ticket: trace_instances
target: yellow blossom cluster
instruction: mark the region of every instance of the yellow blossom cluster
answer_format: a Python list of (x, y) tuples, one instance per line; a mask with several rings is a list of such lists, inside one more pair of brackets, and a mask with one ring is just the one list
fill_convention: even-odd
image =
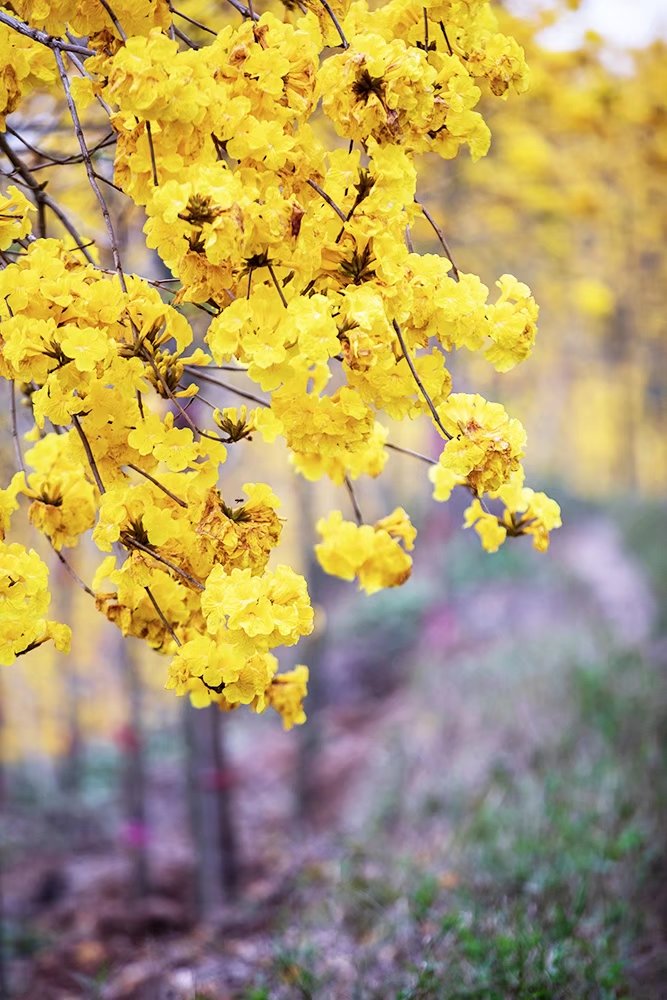
[[(60, 212), (68, 240), (49, 237), (44, 218), (54, 208), (23, 158), (6, 144), (15, 171), (38, 204), (37, 233), (31, 232), (30, 202), (15, 185), (0, 201), (0, 373), (34, 420), (24, 457), (14, 415), (16, 444), (26, 475), (11, 489), (31, 500), (29, 518), (60, 554), (89, 531), (104, 558), (89, 589), (100, 611), (122, 630), (171, 656), (167, 685), (200, 705), (275, 707), (288, 727), (304, 720), (307, 667), (280, 674), (274, 649), (294, 644), (314, 627), (305, 580), (288, 566), (268, 567), (281, 533), (278, 499), (267, 484), (249, 483), (233, 502), (219, 483), (228, 452), (257, 434), (269, 443), (282, 436), (295, 469), (310, 481), (325, 476), (352, 492), (352, 480), (381, 474), (392, 450), (386, 419), (428, 419), (446, 443), (431, 472), (438, 501), (460, 484), (475, 496), (497, 495), (520, 471), (526, 434), (500, 405), (453, 391), (446, 357), (456, 349), (477, 352), (502, 373), (531, 355), (538, 309), (526, 285), (503, 274), (495, 303), (478, 276), (458, 271), (440, 234), (446, 256), (416, 252), (411, 231), (426, 210), (417, 198), (418, 154), (433, 152), (448, 160), (466, 146), (475, 160), (486, 153), (491, 136), (478, 107), (483, 91), (503, 97), (526, 90), (528, 74), (521, 46), (499, 29), (490, 0), (392, 0), (376, 8), (361, 0), (258, 13), (239, 4), (240, 21), (186, 19), (198, 40), (181, 31), (178, 12), (163, 0), (84, 1), (74, 11), (60, 0), (19, 0), (0, 14), (0, 69), (8, 82), (15, 48), (26, 51), (26, 91), (42, 86), (71, 120), (78, 150), (68, 159), (84, 168), (108, 235), (109, 269)], [(402, 507), (373, 525), (364, 523), (355, 500), (356, 524), (337, 511), (320, 521), (317, 555), (324, 568), (372, 592), (408, 579), (415, 531)], [(115, 144), (113, 185), (145, 214), (144, 239), (172, 277), (159, 279), (126, 274), (99, 170), (80, 119), (85, 110), (102, 122)], [(251, 381), (256, 408), (213, 407), (211, 426), (201, 427), (199, 384), (222, 386), (215, 373), (225, 367)], [(545, 503), (525, 491), (514, 502), (507, 534), (527, 525), (541, 546), (557, 517)], [(18, 109), (23, 91), (17, 85), (5, 102), (5, 114)], [(36, 569), (27, 596), (42, 594), (46, 582)], [(185, 308), (206, 316), (207, 327), (194, 331)], [(42, 640), (26, 633), (16, 652)]]
[(514, 537), (525, 535), (532, 537), (534, 547), (539, 551), (546, 551), (549, 544), (549, 532), (561, 526), (560, 510), (558, 504), (543, 493), (524, 487), (523, 469), (518, 469), (504, 486), (491, 493), (491, 497), (500, 499), (506, 508), (500, 517), (483, 508), (479, 499), (475, 499), (465, 512), (465, 527), (474, 526), (486, 551), (495, 552), (502, 545), (508, 536)]
[(401, 585), (411, 574), (412, 560), (405, 550), (412, 550), (417, 532), (404, 509), (396, 508), (393, 512), (373, 525), (358, 525), (344, 520), (341, 511), (334, 511), (326, 518), (322, 518), (317, 525), (317, 530), (323, 540), (314, 547), (318, 560), (326, 572), (346, 580), (358, 579), (360, 588), (371, 594), (381, 589)]
[(51, 600), (48, 588), (48, 567), (34, 550), (28, 550), (19, 543), (7, 543), (5, 539), (12, 513), (18, 508), (17, 496), (25, 485), (23, 472), (19, 472), (13, 478), (8, 488), (0, 491), (0, 623), (0, 665), (10, 665), (17, 656), (21, 655), (52, 639), (59, 650), (68, 651), (70, 644), (71, 632), (68, 626), (44, 618)]
[[(507, 115), (500, 103), (489, 99), (480, 106), (494, 134), (490, 155), (474, 166), (459, 157), (454, 175), (444, 179), (436, 166), (428, 175), (433, 190), (447, 198), (448, 224), (462, 247), (473, 247), (478, 273), (493, 274), (501, 245), (507, 270), (524, 269), (540, 302), (541, 348), (526, 368), (512, 377), (512, 399), (529, 426), (540, 428), (540, 447), (533, 460), (533, 470), (555, 474), (578, 494), (595, 497), (639, 493), (662, 498), (667, 480), (667, 340), (664, 335), (664, 289), (667, 278), (665, 239), (667, 228), (667, 116), (665, 112), (666, 40), (657, 38), (634, 51), (610, 51), (605, 37), (590, 31), (573, 50), (554, 50), (550, 44), (572, 5), (563, 1), (531, 5), (530, 18), (515, 18), (504, 9), (500, 25), (524, 46), (531, 66), (530, 90)], [(497, 380), (471, 357), (471, 364), (457, 369), (481, 393), (496, 391)], [(520, 297), (513, 293), (507, 303), (519, 309)]]

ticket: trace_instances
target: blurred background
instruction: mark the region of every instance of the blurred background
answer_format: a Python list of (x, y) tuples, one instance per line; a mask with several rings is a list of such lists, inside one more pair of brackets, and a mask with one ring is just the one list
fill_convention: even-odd
[[(0, 994), (30, 1000), (77, 997), (111, 1000), (280, 1000), (284, 998), (663, 999), (667, 981), (667, 861), (664, 845), (667, 622), (667, 335), (665, 329), (667, 130), (666, 11), (661, 0), (537, 4), (519, 0), (501, 5), (505, 27), (525, 46), (533, 73), (530, 93), (504, 101), (484, 99), (494, 144), (486, 160), (423, 161), (420, 197), (439, 221), (458, 269), (478, 273), (489, 287), (507, 271), (529, 284), (541, 308), (537, 347), (526, 365), (503, 376), (463, 355), (452, 360), (455, 386), (500, 401), (528, 427), (528, 482), (559, 500), (565, 522), (545, 556), (518, 538), (491, 556), (461, 527), (464, 502), (435, 505), (420, 466), (407, 455), (393, 454), (380, 481), (361, 481), (356, 492), (368, 521), (400, 503), (413, 513), (419, 531), (413, 577), (405, 587), (366, 598), (351, 585), (322, 577), (313, 561), (314, 521), (325, 510), (350, 503), (343, 490), (295, 479), (280, 448), (244, 442), (232, 449), (223, 484), (230, 495), (246, 481), (266, 480), (282, 499), (286, 525), (279, 556), (308, 575), (319, 626), (297, 655), (312, 667), (307, 726), (284, 734), (277, 718), (194, 709), (164, 690), (166, 663), (91, 614), (89, 602), (17, 515), (12, 527), (51, 564), (56, 618), (73, 626), (73, 649), (67, 658), (45, 645), (0, 673)], [(47, 96), (11, 115), (8, 124), (38, 147), (62, 154), (71, 141)], [(81, 229), (102, 240), (102, 227), (82, 172), (44, 168), (50, 187)], [(155, 266), (132, 237), (143, 223), (127, 199), (110, 192), (124, 234), (126, 269), (148, 274)], [(405, 446), (435, 454), (438, 445), (421, 428), (396, 428), (391, 438)], [(6, 394), (0, 407), (2, 482), (14, 473)], [(93, 553), (82, 546), (67, 556), (84, 580), (92, 573)], [(182, 0), (178, 9), (205, 23), (212, 1)], [(439, 252), (427, 225), (413, 233), (417, 249)], [(235, 405), (234, 392), (205, 389), (214, 405)], [(40, 156), (13, 139), (12, 147), (37, 170)], [(113, 149), (98, 153), (99, 172), (112, 176)]]

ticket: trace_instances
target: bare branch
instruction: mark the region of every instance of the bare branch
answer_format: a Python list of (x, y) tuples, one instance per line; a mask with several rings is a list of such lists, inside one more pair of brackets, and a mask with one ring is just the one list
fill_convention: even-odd
[(348, 494), (350, 498), (356, 520), (358, 525), (361, 526), (364, 522), (363, 516), (356, 497), (349, 475), (346, 475), (344, 481)]
[[(48, 207), (58, 219), (83, 253), (89, 263), (94, 264), (94, 259), (88, 252), (82, 238), (64, 212), (45, 191), (45, 184), (41, 184), (32, 176), (32, 172), (11, 147), (5, 136), (0, 134), (0, 147), (33, 195), (38, 207)], [(42, 223), (42, 228), (46, 224)]]
[(60, 551), (55, 548), (50, 538), (48, 538), (55, 554), (61, 563), (72, 578), (89, 596), (96, 597), (94, 592), (78, 575)]
[(93, 477), (100, 493), (103, 494), (106, 492), (89, 442), (81, 426), (78, 416), (73, 413), (72, 418), (73, 424), (78, 434), (85, 452)]
[(99, 0), (100, 4), (105, 10), (109, 16), (120, 37), (124, 43), (127, 39), (127, 36), (125, 32), (112, 9), (106, 0)]
[(145, 123), (150, 155), (153, 184), (157, 187), (159, 183), (158, 178), (157, 167), (153, 139), (150, 122), (146, 119)]
[(131, 463), (126, 463), (128, 468), (130, 468), (147, 479), (183, 508), (187, 509), (187, 503), (179, 498), (150, 474), (139, 467)]
[(217, 32), (199, 21), (183, 13), (170, 4), (169, 7), (171, 13), (181, 18), (189, 23), (210, 34), (217, 37)]
[(432, 465), (438, 464), (437, 460), (414, 450), (397, 445), (389, 442), (385, 442), (385, 447), (393, 451), (410, 456)]
[(333, 200), (316, 182), (309, 178), (307, 182), (310, 187), (317, 192), (324, 201), (334, 210), (341, 220), (345, 223), (348, 221), (348, 217), (336, 204)]
[(26, 473), (25, 464), (23, 458), (18, 431), (18, 426), (16, 406), (15, 383), (13, 379), (10, 382), (10, 404), (12, 427), (12, 436), (19, 469)]
[(448, 440), (452, 440), (452, 435), (447, 431), (442, 423), (438, 413), (432, 400), (425, 388), (418, 374), (413, 361), (409, 353), (406, 345), (399, 325), (394, 318), (393, 326), (400, 344), (402, 351), (414, 379), (420, 391), (430, 410), (436, 424), (443, 434)]
[(455, 263), (441, 228), (437, 224), (428, 210), (424, 205), (415, 198), (415, 202), (420, 208), (424, 216), (431, 225), (449, 260), (455, 281), (459, 282), (460, 278), (458, 269)]
[(349, 44), (336, 15), (327, 0), (319, 0), (326, 11), (337, 31), (341, 40), (342, 49), (349, 49)]
[(155, 610), (162, 622), (164, 626), (178, 646), (181, 646), (182, 644), (178, 637), (159, 606), (153, 594), (148, 586), (145, 586), (145, 590)]
[(88, 57), (95, 55), (94, 51), (84, 46), (66, 42), (62, 39), (30, 26), (19, 19), (0, 10), (0, 23), (37, 42), (51, 49), (55, 52), (68, 51)]
[(69, 79), (66, 72), (62, 55), (60, 51), (56, 49), (54, 53), (65, 95), (91, 188), (96, 196), (101, 209), (109, 237), (114, 264), (123, 291), (127, 291), (126, 283), (121, 264), (119, 250), (108, 207), (97, 182), (91, 160), (90, 152), (86, 143), (77, 109), (71, 93)]
[(195, 377), (214, 386), (225, 389), (234, 394), (265, 407), (269, 407), (270, 403), (266, 400), (249, 392), (240, 389), (228, 383), (220, 381), (204, 374), (200, 369), (189, 366), (185, 366), (189, 373)]
[(135, 548), (147, 554), (179, 575), (196, 589), (200, 591), (204, 591), (204, 585), (189, 574), (176, 565), (157, 553), (155, 550), (132, 538), (128, 537), (122, 540), (122, 544), (129, 549)]

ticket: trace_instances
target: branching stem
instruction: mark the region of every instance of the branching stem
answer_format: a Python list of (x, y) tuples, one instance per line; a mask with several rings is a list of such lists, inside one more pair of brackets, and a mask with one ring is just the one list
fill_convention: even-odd
[(430, 410), (436, 424), (446, 439), (451, 440), (452, 436), (444, 427), (434, 404), (423, 384), (416, 369), (408, 350), (399, 325), (394, 318), (393, 324), (401, 349), (415, 381), (420, 391)]

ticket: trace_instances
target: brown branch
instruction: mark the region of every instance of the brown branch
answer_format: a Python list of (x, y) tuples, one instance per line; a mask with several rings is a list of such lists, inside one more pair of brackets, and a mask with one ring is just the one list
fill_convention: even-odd
[(385, 447), (393, 451), (413, 457), (432, 465), (436, 465), (438, 464), (437, 460), (414, 450), (403, 447), (389, 442), (385, 442)]
[(144, 588), (156, 612), (167, 630), (177, 645), (181, 646), (182, 644), (157, 602), (149, 587), (145, 586)]
[(346, 475), (344, 481), (348, 493), (350, 498), (356, 520), (358, 525), (361, 526), (364, 522), (363, 516), (356, 497), (349, 475)]
[(125, 540), (121, 539), (123, 545), (129, 549), (135, 548), (149, 555), (157, 561), (166, 566), (174, 572), (190, 583), (193, 587), (201, 592), (205, 589), (204, 585), (189, 574), (176, 565), (157, 553), (151, 548), (133, 538), (127, 537)]
[(94, 51), (84, 46), (66, 42), (62, 39), (51, 35), (46, 32), (31, 27), (23, 21), (0, 10), (0, 23), (37, 42), (51, 49), (55, 52), (67, 51), (79, 54), (87, 57), (95, 55)]
[(435, 221), (426, 207), (415, 198), (415, 202), (420, 208), (424, 216), (431, 225), (449, 260), (455, 281), (459, 282), (460, 278), (458, 269), (454, 261), (446, 240), (442, 231)]
[(78, 434), (85, 452), (93, 477), (100, 493), (103, 494), (106, 492), (98, 470), (96, 462), (89, 442), (81, 426), (78, 416), (74, 413), (72, 417), (73, 424)]
[(94, 598), (96, 597), (94, 592), (78, 575), (59, 550), (55, 549), (52, 540), (49, 538), (50, 543), (56, 556), (69, 574), (74, 580), (86, 593)]
[[(78, 56), (68, 50), (67, 56), (83, 78), (92, 79), (91, 74), (86, 71), (85, 67)], [(95, 98), (97, 102), (104, 111), (109, 119), (113, 113), (111, 108), (99, 93), (95, 93)], [(67, 35), (71, 42), (74, 37), (68, 30)]]
[(334, 210), (341, 220), (345, 223), (348, 221), (348, 217), (338, 206), (328, 194), (314, 181), (311, 179), (307, 179), (307, 184), (320, 195), (321, 198)]
[(430, 410), (434, 420), (440, 430), (448, 440), (452, 440), (452, 435), (444, 428), (436, 408), (432, 401), (421, 380), (406, 346), (400, 327), (394, 318), (393, 326), (400, 344), (402, 351), (414, 379), (420, 391)]
[[(48, 162), (37, 164), (30, 169), (32, 173), (57, 166), (74, 164), (83, 162), (83, 158), (81, 154), (72, 154), (66, 157), (57, 157), (50, 153), (37, 147), (30, 143), (19, 133), (7, 124), (7, 131), (14, 136), (27, 148), (36, 155), (40, 156)], [(92, 147), (88, 147), (91, 157), (99, 150), (116, 143), (116, 137), (115, 133), (108, 133)]]
[(182, 41), (187, 47), (195, 51), (199, 50), (201, 46), (195, 42), (172, 22), (169, 30), (172, 32), (173, 40), (178, 39)]
[(150, 121), (146, 120), (145, 122), (149, 148), (152, 173), (153, 185), (157, 187), (159, 183), (158, 179), (156, 159)]
[(349, 49), (349, 44), (336, 15), (327, 0), (320, 0), (320, 1), (330, 18), (341, 40), (342, 49)]
[(228, 390), (228, 391), (241, 397), (257, 403), (265, 407), (269, 407), (270, 403), (266, 400), (249, 392), (239, 389), (228, 383), (220, 381), (204, 374), (199, 369), (186, 366), (186, 370), (196, 379), (199, 379), (212, 385)]
[(449, 55), (454, 55), (453, 49), (450, 42), (444, 22), (440, 19), (440, 26), (446, 43), (449, 51)]
[(287, 301), (278, 281), (274, 270), (272, 262), (267, 262), (267, 268), (268, 270), (274, 285), (278, 293), (282, 303), (285, 308), (287, 308)]
[(245, 18), (249, 18), (256, 22), (259, 21), (259, 16), (253, 9), (251, 4), (247, 7), (245, 6), (237, 0), (226, 0), (230, 5)]
[(139, 467), (131, 463), (126, 463), (127, 467), (131, 469), (144, 477), (157, 487), (179, 505), (186, 510), (188, 506), (187, 503), (179, 498), (150, 474)]
[(105, 223), (109, 237), (115, 269), (118, 275), (122, 290), (126, 292), (127, 288), (122, 268), (118, 246), (108, 207), (97, 182), (77, 109), (71, 93), (69, 79), (66, 72), (62, 55), (60, 51), (56, 49), (54, 53), (66, 99), (83, 159), (90, 185), (98, 201)]
[(19, 469), (26, 474), (26, 469), (22, 454), (18, 430), (17, 414), (16, 409), (15, 384), (13, 378), (10, 382), (10, 404), (12, 427), (12, 436)]
[(106, 0), (99, 0), (101, 6), (105, 9), (118, 33), (123, 42), (127, 41), (127, 36), (125, 32), (112, 9)]
[(41, 184), (32, 176), (32, 172), (11, 147), (4, 136), (0, 134), (0, 148), (10, 161), (14, 168), (33, 195), (39, 209), (43, 211), (43, 207), (48, 207), (58, 219), (83, 253), (89, 263), (94, 264), (94, 259), (88, 252), (82, 238), (61, 208), (46, 193), (45, 184)]
[(169, 7), (170, 12), (202, 30), (216, 37), (217, 37), (217, 32), (199, 21), (183, 13), (170, 4)]

